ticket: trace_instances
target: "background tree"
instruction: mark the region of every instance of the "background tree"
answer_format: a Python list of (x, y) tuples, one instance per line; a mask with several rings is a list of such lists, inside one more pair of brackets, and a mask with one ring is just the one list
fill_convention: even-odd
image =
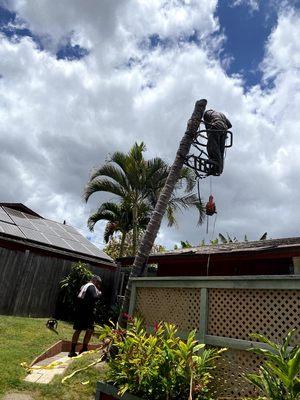
[[(128, 207), (129, 212), (126, 217), (130, 222), (130, 211), (132, 214), (133, 250), (135, 255), (138, 242), (138, 231), (142, 226), (141, 221), (148, 217), (155, 207), (160, 191), (164, 186), (170, 171), (170, 167), (160, 158), (154, 158), (146, 161), (143, 154), (146, 149), (144, 142), (139, 144), (135, 143), (128, 153), (118, 152), (113, 153), (109, 161), (93, 172), (84, 190), (84, 197), (86, 201), (95, 193), (104, 192), (113, 194), (120, 203), (120, 207)], [(169, 227), (176, 222), (175, 215), (175, 210), (187, 208), (191, 206), (197, 209), (199, 213), (199, 221), (203, 220), (204, 214), (203, 207), (197, 196), (192, 192), (196, 183), (195, 175), (193, 171), (188, 168), (184, 167), (180, 172), (178, 180), (167, 203), (167, 215)], [(107, 227), (109, 232), (119, 227), (123, 226), (123, 218), (117, 218), (121, 224), (113, 225), (117, 223), (112, 214), (120, 217), (119, 211), (115, 210), (111, 211), (111, 205), (109, 211), (100, 206), (100, 212), (92, 215), (89, 220), (92, 229), (97, 221), (107, 216), (107, 221), (111, 224)], [(184, 195), (178, 195), (180, 190), (184, 191)], [(126, 229), (116, 229), (122, 232), (126, 232)]]
[[(124, 248), (127, 235), (133, 230), (133, 213), (132, 209), (128, 203), (123, 202), (119, 204), (111, 202), (104, 202), (94, 214), (92, 214), (88, 220), (88, 227), (92, 232), (96, 223), (102, 220), (108, 221), (105, 227), (104, 234), (104, 239), (105, 243), (108, 243), (115, 233), (121, 233), (121, 239), (120, 244), (118, 247), (119, 252), (117, 256), (121, 258), (124, 254)], [(145, 204), (141, 204), (138, 210), (137, 221), (139, 229), (145, 229), (149, 221), (150, 213), (149, 207)]]
[[(119, 258), (121, 244), (122, 242), (122, 238), (120, 234), (116, 234), (116, 235), (110, 238), (107, 244), (103, 249), (104, 252), (112, 258), (115, 259)], [(129, 256), (133, 256), (133, 249), (132, 232), (130, 232), (130, 233), (126, 235), (126, 239), (124, 243), (123, 244), (123, 252), (122, 256), (125, 257)], [(159, 244), (154, 244), (151, 250), (151, 253), (159, 253), (167, 250), (165, 247)], [(144, 231), (139, 231), (139, 235), (138, 233), (139, 239), (142, 235)]]

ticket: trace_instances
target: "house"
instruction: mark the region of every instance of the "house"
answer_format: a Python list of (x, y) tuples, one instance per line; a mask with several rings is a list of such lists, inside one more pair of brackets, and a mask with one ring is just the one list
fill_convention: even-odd
[(72, 226), (60, 223), (44, 218), (21, 203), (0, 203), (0, 314), (26, 315), (37, 316), (49, 316), (53, 315), (59, 288), (59, 283), (69, 272), (74, 262), (80, 261), (88, 265), (91, 270), (102, 277), (105, 290), (109, 296), (113, 291), (116, 267), (113, 260), (84, 237)]
[[(246, 275), (284, 275), (296, 273), (300, 273), (300, 237), (289, 238), (273, 239), (248, 242), (242, 242), (202, 246), (176, 250), (153, 254), (149, 255), (148, 264), (157, 264), (157, 276), (161, 277), (166, 276), (223, 276)], [(118, 263), (123, 266), (129, 266), (133, 264), (134, 257), (124, 257), (117, 260)]]

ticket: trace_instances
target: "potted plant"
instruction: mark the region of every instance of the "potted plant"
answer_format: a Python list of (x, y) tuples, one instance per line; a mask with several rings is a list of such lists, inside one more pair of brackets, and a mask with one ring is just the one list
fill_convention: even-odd
[(148, 333), (139, 318), (129, 318), (127, 331), (114, 326), (104, 326), (100, 332), (100, 338), (105, 340), (110, 352), (113, 356), (108, 361), (104, 382), (98, 382), (96, 400), (122, 399), (127, 400), (167, 400), (184, 399), (195, 400), (199, 399), (203, 400), (208, 398), (208, 385), (211, 379), (211, 372), (215, 360), (224, 349), (204, 349), (205, 345), (198, 343), (195, 339), (195, 331), (190, 332), (186, 340), (182, 340), (176, 335), (177, 330), (174, 325), (166, 323), (159, 323), (154, 326), (153, 333)]

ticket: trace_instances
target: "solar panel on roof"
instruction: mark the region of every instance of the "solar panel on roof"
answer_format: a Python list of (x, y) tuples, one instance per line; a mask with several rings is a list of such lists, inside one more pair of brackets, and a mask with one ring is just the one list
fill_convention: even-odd
[(50, 244), (50, 243), (42, 233), (35, 230), (24, 227), (20, 227), (26, 238), (32, 240), (42, 243), (46, 244)]
[(13, 221), (1, 206), (0, 209), (0, 220), (6, 222), (13, 223)]
[(53, 246), (55, 246), (70, 250), (73, 250), (71, 246), (69, 246), (69, 245), (64, 239), (57, 236), (51, 235), (46, 235), (47, 238)]
[(49, 227), (53, 233), (54, 234), (57, 236), (72, 240), (73, 238), (71, 234), (65, 229), (64, 230), (64, 225), (50, 221), (52, 222), (50, 224), (48, 220), (47, 222)]
[(0, 233), (3, 233), (19, 237), (24, 238), (25, 238), (25, 236), (16, 225), (8, 223), (2, 222), (4, 221), (0, 221)]
[(74, 240), (84, 244), (90, 244), (90, 243), (85, 237), (81, 235), (77, 232), (77, 234), (72, 234), (73, 239), (71, 240)]
[(74, 234), (78, 234), (78, 231), (76, 229), (69, 225), (64, 225), (64, 227), (69, 233)]
[[(40, 218), (8, 207), (0, 207), (0, 233), (4, 233), (31, 240), (44, 244), (59, 247), (71, 251), (77, 252), (91, 256), (99, 257), (110, 260), (108, 256), (96, 247), (83, 236), (74, 228), (68, 225), (61, 224), (53, 221)], [(6, 220), (2, 222), (1, 218)]]
[(92, 252), (85, 246), (81, 243), (80, 242), (67, 240), (67, 242), (74, 250), (74, 251), (78, 252), (92, 255)]
[(105, 258), (108, 256), (105, 253), (98, 248), (91, 242), (87, 239), (85, 238), (83, 239), (85, 240), (80, 243), (82, 244), (89, 250), (92, 255), (99, 257)]
[(95, 246), (92, 247), (94, 248), (89, 248), (89, 249), (92, 253), (95, 256), (103, 258), (107, 257), (107, 255), (102, 251)]
[(30, 219), (22, 212), (5, 207), (3, 207), (4, 209), (16, 225), (26, 227), (33, 229), (34, 228), (30, 221)]

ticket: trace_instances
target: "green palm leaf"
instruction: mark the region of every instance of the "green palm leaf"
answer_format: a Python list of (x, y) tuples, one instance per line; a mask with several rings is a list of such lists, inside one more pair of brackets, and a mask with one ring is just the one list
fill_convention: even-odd
[[(107, 162), (92, 173), (83, 193), (84, 198), (87, 202), (91, 195), (98, 192), (112, 193), (120, 203), (107, 202), (102, 204), (97, 211), (88, 218), (88, 226), (92, 231), (97, 222), (101, 220), (109, 221), (105, 229), (105, 240), (118, 231), (126, 233), (133, 229), (134, 250), (138, 236), (138, 231), (145, 230), (151, 214), (154, 209), (160, 192), (165, 184), (170, 168), (166, 162), (158, 157), (148, 160), (144, 159), (145, 143), (135, 143), (128, 153), (118, 151), (113, 153)], [(176, 224), (175, 213), (192, 207), (197, 209), (199, 213), (199, 223), (203, 222), (205, 214), (203, 205), (195, 194), (190, 193), (195, 186), (196, 177), (193, 171), (185, 167), (181, 171), (180, 178), (168, 206), (167, 215), (169, 227)], [(181, 192), (186, 194), (177, 194)]]

